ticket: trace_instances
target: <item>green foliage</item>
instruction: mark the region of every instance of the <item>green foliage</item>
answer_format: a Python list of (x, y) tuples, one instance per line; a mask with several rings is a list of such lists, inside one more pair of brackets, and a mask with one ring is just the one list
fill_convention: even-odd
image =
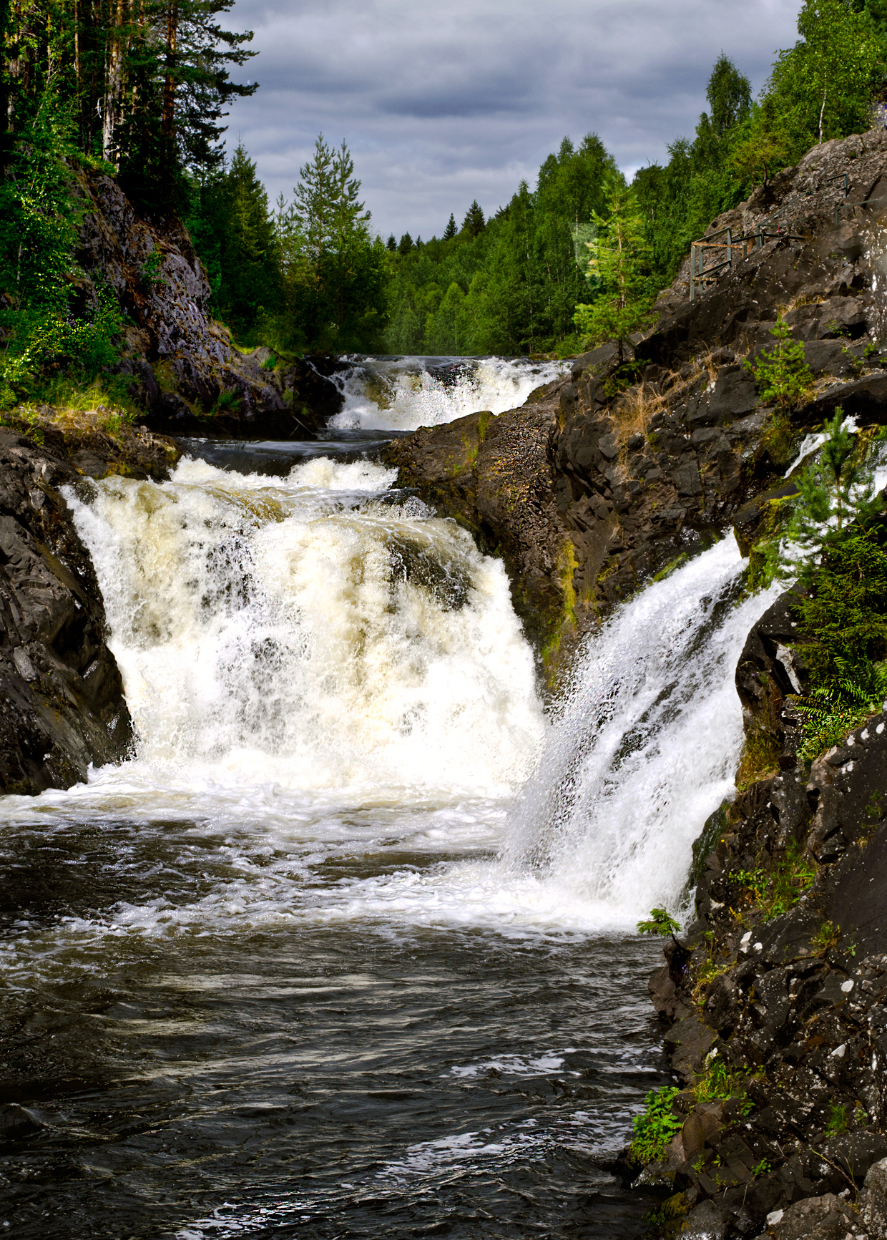
[(754, 1167), (753, 1172), (754, 1178), (760, 1178), (768, 1174), (772, 1170), (771, 1163), (765, 1157)]
[(752, 870), (740, 870), (735, 875), (735, 880), (748, 891), (755, 906), (762, 914), (764, 921), (770, 921), (793, 908), (816, 878), (816, 866), (807, 856), (800, 844), (795, 843), (789, 846), (782, 858), (772, 861), (766, 866), (761, 865)]
[(359, 200), (360, 181), (354, 177), (354, 165), (345, 142), (335, 150), (319, 135), (312, 159), (300, 169), (300, 181), (289, 206), (281, 198), (274, 221), (276, 242), (280, 255), (283, 290), (283, 310), (277, 325), (277, 335), (286, 349), (305, 345), (341, 351), (375, 348), (385, 324), (388, 274), (388, 252), (380, 239), (371, 237), (370, 217)]
[(699, 1078), (694, 1086), (694, 1092), (699, 1102), (719, 1101), (725, 1102), (731, 1099), (741, 1100), (740, 1114), (746, 1116), (753, 1108), (753, 1102), (747, 1097), (748, 1074), (740, 1070), (731, 1067), (722, 1056), (717, 1055), (708, 1062), (705, 1073)]
[(142, 279), (145, 285), (150, 288), (158, 288), (163, 287), (168, 283), (161, 273), (163, 256), (159, 248), (156, 245), (142, 266)]
[(648, 267), (648, 250), (642, 216), (634, 194), (619, 177), (610, 178), (606, 200), (606, 217), (593, 211), (592, 221), (596, 231), (596, 238), (587, 244), (591, 253), (588, 270), (590, 280), (597, 289), (597, 296), (591, 304), (577, 304), (574, 320), (590, 345), (610, 338), (618, 342), (620, 364), (624, 359), (624, 347), (628, 336), (649, 322), (652, 296)]
[(840, 928), (831, 921), (827, 920), (822, 922), (817, 931), (811, 939), (811, 945), (821, 952), (837, 946), (840, 938)]
[(653, 934), (667, 937), (679, 928), (679, 923), (662, 908), (653, 908), (647, 919), (637, 923), (637, 929), (640, 934)]
[(629, 1151), (629, 1160), (642, 1166), (663, 1157), (670, 1142), (683, 1125), (682, 1118), (673, 1111), (673, 1102), (681, 1090), (674, 1086), (648, 1092), (645, 1101), (645, 1110), (633, 1119), (634, 1136)]
[(594, 291), (588, 279), (586, 242), (593, 236), (592, 211), (605, 211), (604, 179), (616, 166), (596, 135), (590, 134), (577, 147), (568, 139), (542, 164), (535, 191), (524, 182), (507, 205), (477, 230), (482, 214), (457, 233), (448, 226), (444, 235), (393, 259), (389, 300), (390, 315), (384, 342), (386, 351), (401, 353), (530, 353), (551, 351), (567, 340), (566, 354), (578, 350), (573, 318), (577, 302), (587, 302)]
[(4, 335), (0, 364), (0, 404), (7, 409), (32, 390), (44, 372), (71, 369), (90, 379), (118, 359), (115, 343), (125, 325), (113, 291), (96, 282), (91, 289), (73, 260), (81, 208), (72, 191), (71, 175), (65, 161), (71, 155), (72, 124), (69, 110), (47, 91), (21, 141), (14, 149), (6, 176), (0, 183), (0, 289), (9, 300), (0, 311), (0, 330)]
[(795, 700), (803, 721), (803, 741), (798, 754), (806, 762), (833, 745), (881, 705), (887, 693), (887, 553), (884, 527), (876, 520), (883, 503), (874, 490), (871, 472), (865, 461), (865, 442), (849, 433), (840, 407), (825, 427), (826, 438), (817, 460), (797, 475), (798, 495), (778, 549), (770, 555), (783, 579), (797, 577), (802, 588), (797, 605), (800, 615), (798, 634), (810, 680), (809, 692)]
[(760, 396), (766, 404), (773, 404), (784, 413), (802, 405), (808, 401), (812, 392), (813, 382), (812, 372), (807, 364), (803, 343), (792, 338), (790, 327), (781, 318), (769, 332), (776, 342), (771, 350), (762, 352), (755, 363), (745, 362), (746, 366), (754, 375)]
[(688, 252), (691, 242), (701, 237), (711, 222), (719, 213), (736, 205), (744, 196), (745, 181), (731, 163), (732, 153), (740, 136), (746, 134), (752, 107), (750, 82), (722, 52), (714, 66), (706, 89), (709, 111), (700, 116), (694, 139), (678, 138), (669, 147), (669, 162), (663, 166), (654, 164), (640, 170), (632, 183), (644, 218), (652, 270), (660, 286), (671, 281)]
[(846, 1105), (831, 1102), (829, 1106), (829, 1117), (825, 1130), (828, 1135), (839, 1135), (848, 1131), (849, 1125), (848, 1109)]
[(792, 49), (778, 52), (767, 90), (779, 119), (788, 159), (794, 161), (815, 143), (868, 129), (868, 111), (874, 87), (878, 80), (879, 63), (883, 65), (883, 48), (868, 12), (857, 12), (842, 0), (806, 0), (798, 15), (798, 30), (801, 38)]
[(213, 309), (233, 330), (237, 338), (247, 345), (257, 344), (268, 319), (282, 309), (282, 286), (278, 242), (266, 192), (243, 145), (239, 144), (228, 167), (193, 188), (191, 214), (187, 221), (197, 248), (207, 267), (213, 294)]

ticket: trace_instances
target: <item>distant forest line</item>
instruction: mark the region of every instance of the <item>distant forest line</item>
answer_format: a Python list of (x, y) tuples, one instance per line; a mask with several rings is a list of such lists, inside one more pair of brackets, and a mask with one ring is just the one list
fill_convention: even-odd
[(712, 221), (817, 143), (870, 128), (887, 92), (887, 0), (806, 0), (799, 13), (796, 45), (777, 54), (768, 81), (755, 99), (749, 81), (724, 52), (713, 66), (695, 136), (673, 141), (667, 162), (642, 168), (629, 185), (594, 132), (575, 143), (568, 138), (542, 163), (535, 186), (522, 182), (508, 203), (487, 217), (475, 201), (460, 224), (452, 215), (438, 238), (379, 237), (363, 204), (351, 154), (320, 137), (289, 199), (272, 204), (244, 147), (225, 158), (222, 122), (231, 99), (256, 91), (230, 78), (250, 61), (250, 32), (230, 32), (223, 23), (234, 0), (0, 0), (0, 112), (6, 127), (0, 138), (0, 408), (32, 390), (47, 367), (87, 376), (112, 367), (123, 336), (123, 318), (111, 295), (84, 309), (76, 300), (76, 234), (80, 207), (73, 183), (77, 168), (113, 174), (145, 215), (178, 214), (187, 224), (212, 286), (212, 309), (245, 348), (264, 342), (282, 354), (316, 350), (454, 354), (574, 353), (603, 335), (623, 333), (671, 280), (690, 245)]

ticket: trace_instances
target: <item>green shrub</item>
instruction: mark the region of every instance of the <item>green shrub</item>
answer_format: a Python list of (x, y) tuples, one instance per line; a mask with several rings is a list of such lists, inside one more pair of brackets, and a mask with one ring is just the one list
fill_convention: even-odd
[(679, 923), (662, 908), (655, 908), (651, 910), (648, 920), (643, 920), (637, 923), (637, 929), (640, 934), (654, 934), (666, 937), (679, 928)]
[(634, 1138), (629, 1149), (629, 1157), (632, 1162), (643, 1165), (663, 1157), (670, 1142), (683, 1125), (683, 1119), (673, 1111), (672, 1105), (680, 1090), (674, 1086), (652, 1091), (646, 1096), (644, 1111), (633, 1119)]
[(817, 871), (815, 864), (805, 854), (802, 845), (796, 843), (790, 846), (783, 857), (766, 867), (759, 866), (752, 870), (739, 870), (735, 876), (737, 882), (748, 891), (756, 907), (762, 912), (764, 921), (770, 921), (794, 907), (815, 879)]
[(754, 374), (759, 394), (765, 404), (774, 404), (783, 414), (808, 402), (813, 389), (813, 374), (806, 362), (803, 342), (792, 339), (790, 328), (781, 317), (769, 334), (774, 337), (775, 343), (772, 349), (761, 353), (755, 363), (746, 361), (745, 366)]

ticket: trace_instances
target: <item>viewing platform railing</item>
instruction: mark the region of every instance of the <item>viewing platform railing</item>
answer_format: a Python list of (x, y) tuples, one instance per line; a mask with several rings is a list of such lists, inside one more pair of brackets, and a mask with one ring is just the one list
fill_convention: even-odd
[[(691, 244), (690, 261), (690, 300), (694, 302), (697, 288), (715, 282), (723, 271), (748, 257), (753, 250), (761, 248), (766, 240), (777, 238), (803, 240), (800, 235), (793, 231), (797, 218), (784, 209), (759, 222), (752, 232), (735, 234), (736, 230), (730, 226)], [(843, 197), (835, 206), (834, 221), (836, 225), (840, 222), (840, 212), (844, 207), (867, 206), (867, 200), (856, 202), (848, 201), (852, 185), (846, 172), (827, 179), (826, 184), (832, 181), (843, 180)], [(802, 198), (810, 197), (814, 191), (803, 191)], [(712, 256), (716, 261), (710, 263)]]

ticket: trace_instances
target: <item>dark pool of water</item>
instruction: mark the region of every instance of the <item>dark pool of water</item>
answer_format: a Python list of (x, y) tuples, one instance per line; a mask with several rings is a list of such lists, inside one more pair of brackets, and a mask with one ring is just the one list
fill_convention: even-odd
[(215, 934), (211, 926), (163, 937), (93, 935), (88, 928), (115, 900), (147, 904), (164, 890), (183, 900), (197, 885), (182, 827), (167, 824), (148, 834), (166, 842), (144, 853), (145, 824), (118, 823), (108, 832), (76, 825), (5, 842), (4, 949), (27, 937), (34, 955), (33, 977), (17, 972), (3, 1002), (0, 1227), (17, 1238), (282, 1237), (328, 1238), (425, 1236), (591, 1238), (640, 1237), (651, 1200), (621, 1184), (607, 1169), (647, 1091), (664, 1079), (645, 983), (657, 949), (637, 940), (571, 937), (508, 938), (488, 930), (412, 929), (371, 921)]

